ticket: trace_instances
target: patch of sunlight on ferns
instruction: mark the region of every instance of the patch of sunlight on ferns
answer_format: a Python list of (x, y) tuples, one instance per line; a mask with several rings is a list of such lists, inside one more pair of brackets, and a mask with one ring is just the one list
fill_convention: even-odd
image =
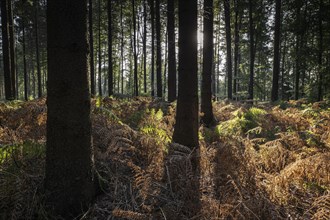
[(9, 101), (2, 104), (6, 107), (4, 108), (11, 109), (17, 109), (22, 107), (22, 104), (24, 104), (24, 102), (20, 100), (12, 100), (14, 101)]
[(150, 126), (147, 126), (143, 127), (139, 130), (143, 133), (149, 135), (152, 137), (159, 139), (157, 140), (163, 142), (168, 143), (172, 140), (170, 138), (167, 134), (166, 131), (163, 130), (155, 127)]
[(160, 108), (157, 112), (153, 107), (151, 110), (147, 109), (146, 112), (143, 124), (140, 128), (140, 131), (145, 134), (151, 137), (156, 138), (158, 142), (163, 142), (167, 143), (171, 142), (171, 139), (167, 132), (163, 129), (161, 125), (163, 117), (163, 112)]
[(319, 111), (312, 108), (313, 107), (309, 107), (305, 109), (302, 111), (303, 116), (314, 118), (316, 118), (316, 119), (320, 117), (321, 116)]
[(235, 117), (227, 121), (223, 122), (215, 128), (219, 136), (226, 136), (241, 135), (244, 133), (249, 132), (247, 131), (256, 132), (260, 130), (250, 130), (259, 126), (260, 122), (261, 121), (263, 116), (267, 114), (265, 110), (254, 107), (251, 108), (245, 112), (240, 109), (232, 113)]

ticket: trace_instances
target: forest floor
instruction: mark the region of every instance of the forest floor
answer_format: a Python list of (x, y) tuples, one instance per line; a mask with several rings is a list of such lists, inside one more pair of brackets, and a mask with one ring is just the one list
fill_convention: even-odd
[[(139, 98), (120, 100), (106, 98), (92, 100), (92, 129), (96, 169), (99, 179), (99, 183), (104, 193), (100, 194), (89, 210), (77, 219), (163, 219), (167, 220), (186, 219), (330, 219), (330, 101), (310, 103), (304, 100), (284, 102), (277, 105), (261, 104), (250, 107), (245, 104), (233, 102), (229, 103), (214, 102), (215, 125), (211, 129), (201, 126), (199, 132), (200, 148), (197, 152), (199, 156), (199, 176), (193, 174), (191, 160), (192, 150), (184, 146), (171, 143), (171, 138), (175, 121), (175, 103), (168, 103), (147, 98)], [(45, 98), (36, 101), (0, 103), (0, 219), (55, 219), (45, 211), (42, 190), (44, 174), (46, 129), (46, 111)]]

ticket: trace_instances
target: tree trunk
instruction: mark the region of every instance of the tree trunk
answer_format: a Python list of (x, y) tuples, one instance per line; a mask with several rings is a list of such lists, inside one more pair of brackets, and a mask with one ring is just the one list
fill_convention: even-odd
[(238, 67), (238, 62), (239, 44), (239, 26), (238, 22), (239, 16), (239, 8), (238, 1), (240, 0), (236, 0), (234, 1), (235, 5), (235, 25), (234, 46), (234, 73), (233, 88), (233, 92), (236, 99), (237, 97), (237, 85), (238, 71), (239, 65)]
[[(123, 95), (124, 91), (124, 66), (123, 68), (124, 60), (124, 34), (123, 17), (123, 1), (120, 1), (120, 7), (121, 5), (120, 12), (120, 17), (121, 33), (121, 92)], [(119, 84), (120, 79), (118, 82), (118, 86)]]
[(175, 23), (174, 0), (168, 0), (167, 11), (167, 20), (168, 46), (168, 102), (172, 102), (177, 99), (176, 98), (177, 94), (176, 89), (177, 91), (176, 84), (176, 61), (175, 40)]
[(285, 34), (283, 38), (284, 40), (284, 45), (282, 51), (282, 59), (281, 76), (281, 98), (283, 101), (286, 93), (286, 88), (285, 90), (284, 86), (285, 88), (284, 83), (286, 70), (284, 69), (286, 68), (285, 61), (287, 50), (287, 34)]
[(26, 56), (26, 44), (25, 27), (25, 20), (26, 19), (22, 18), (22, 31), (23, 49), (23, 62), (24, 78), (24, 98), (27, 102), (29, 96), (28, 91), (28, 75), (27, 71)]
[(249, 81), (248, 92), (249, 96), (248, 99), (252, 100), (254, 99), (254, 95), (253, 91), (254, 87), (254, 62), (255, 58), (254, 41), (254, 30), (253, 15), (253, 11), (252, 13), (253, 7), (252, 0), (249, 0), (249, 30), (250, 38), (249, 36), (250, 46), (250, 68)]
[(101, 51), (102, 53), (101, 36), (101, 0), (98, 0), (98, 86), (99, 96), (102, 96), (102, 56)]
[(167, 74), (166, 70), (167, 72), (168, 58), (168, 47), (166, 47), (167, 44), (168, 46), (168, 41), (167, 34), (168, 36), (167, 32), (163, 35), (165, 35), (165, 49), (164, 55), (165, 59), (163, 63), (165, 64), (163, 64), (164, 68), (163, 66), (164, 71), (163, 75), (163, 79), (162, 83), (163, 87), (163, 91), (164, 97), (166, 93), (167, 81)]
[(155, 91), (154, 72), (155, 55), (154, 53), (155, 49), (154, 49), (155, 33), (154, 14), (154, 0), (150, 0), (150, 5), (151, 23), (151, 96), (154, 97), (155, 95)]
[(137, 96), (139, 95), (138, 84), (138, 66), (137, 61), (138, 57), (137, 56), (136, 33), (136, 23), (135, 6), (135, 0), (132, 0), (132, 7), (133, 15), (132, 13), (133, 27), (133, 47), (134, 65), (134, 95)]
[(272, 90), (271, 95), (271, 101), (274, 102), (278, 100), (279, 98), (278, 94), (279, 90), (279, 85), (280, 65), (280, 46), (281, 26), (281, 0), (276, 0), (276, 5), (275, 24), (274, 51), (273, 70)]
[(299, 58), (300, 52), (300, 43), (301, 41), (300, 36), (301, 32), (300, 22), (301, 18), (300, 17), (300, 13), (301, 5), (298, 5), (296, 9), (296, 29), (297, 27), (296, 34), (296, 45), (295, 51), (296, 55), (295, 62), (295, 82), (294, 95), (294, 99), (297, 100), (299, 99), (300, 94), (300, 56)]
[(146, 44), (147, 36), (147, 0), (143, 0), (143, 62), (144, 82), (144, 92), (146, 95), (147, 91), (147, 66), (146, 68), (147, 62), (147, 48)]
[(318, 62), (319, 79), (318, 86), (318, 95), (317, 99), (318, 101), (322, 101), (323, 99), (323, 66), (322, 68), (323, 61), (322, 63), (323, 57), (323, 28), (322, 24), (323, 16), (323, 0), (320, 0), (319, 7), (319, 43)]
[(11, 1), (9, 0), (1, 0), (1, 11), (2, 33), (2, 44), (3, 50), (4, 74), (5, 94), (5, 98), (8, 100), (13, 100), (16, 98), (15, 95), (15, 83), (16, 79), (15, 78), (15, 67), (12, 65), (14, 58), (12, 51), (13, 45), (11, 44), (15, 41), (13, 41), (11, 36), (13, 36), (12, 22), (11, 9)]
[(10, 48), (11, 60), (10, 58), (11, 64), (11, 76), (13, 80), (12, 81), (12, 87), (13, 91), (14, 99), (17, 99), (16, 94), (16, 89), (17, 91), (16, 84), (16, 80), (17, 80), (16, 76), (16, 72), (15, 55), (15, 47), (14, 30), (13, 17), (12, 4), (12, 0), (8, 0), (8, 14), (9, 28), (10, 44)]
[(202, 77), (201, 100), (201, 111), (203, 114), (201, 120), (205, 125), (209, 126), (214, 119), (213, 115), (212, 106), (212, 93), (211, 89), (212, 79), (213, 55), (213, 0), (204, 0), (204, 28), (203, 35), (204, 33), (203, 42), (203, 70)]
[(112, 53), (112, 0), (108, 0), (108, 38), (108, 94), (109, 96), (113, 95), (113, 72)]
[(197, 64), (197, 0), (190, 0), (188, 1), (179, 1), (179, 77), (178, 96), (176, 116), (176, 122), (173, 135), (173, 141), (191, 148), (192, 149), (199, 146), (198, 139), (198, 87)]
[(156, 44), (157, 58), (156, 62), (157, 74), (157, 97), (161, 97), (163, 96), (162, 92), (162, 64), (161, 45), (161, 32), (160, 13), (160, 0), (156, 0), (156, 8), (155, 6), (156, 14)]
[(94, 46), (93, 27), (93, 5), (92, 1), (94, 0), (89, 0), (89, 16), (89, 32), (90, 54), (90, 81), (91, 87), (90, 85), (91, 90), (91, 94), (93, 98), (94, 97), (96, 93), (95, 90), (95, 77), (94, 58)]
[(78, 214), (87, 209), (94, 196), (93, 175), (93, 154), (91, 140), (90, 99), (88, 81), (88, 51), (87, 28), (87, 0), (76, 1), (74, 0), (58, 0), (56, 1), (49, 1), (47, 6), (48, 66), (47, 129), (46, 169), (45, 186), (48, 204), (52, 207), (54, 212), (68, 219), (74, 217)]
[(231, 33), (230, 8), (230, 0), (224, 0), (225, 21), (226, 33), (226, 39), (227, 57), (227, 67), (228, 85), (228, 99), (232, 99), (232, 57), (231, 50), (232, 52), (231, 45)]
[(40, 61), (39, 44), (39, 32), (38, 27), (39, 29), (38, 20), (38, 14), (39, 0), (35, 0), (35, 25), (36, 43), (36, 56), (37, 70), (38, 88), (38, 98), (41, 98), (42, 96), (42, 79), (40, 65)]

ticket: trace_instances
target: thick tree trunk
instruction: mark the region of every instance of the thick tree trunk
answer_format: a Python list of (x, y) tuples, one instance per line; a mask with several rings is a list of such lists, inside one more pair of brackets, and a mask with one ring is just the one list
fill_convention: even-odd
[(253, 100), (254, 98), (254, 94), (253, 89), (254, 91), (254, 63), (255, 59), (254, 38), (254, 27), (253, 18), (253, 14), (252, 9), (253, 11), (253, 5), (252, 0), (249, 0), (249, 31), (250, 37), (249, 35), (250, 47), (250, 68), (249, 81), (248, 92), (249, 96), (248, 99)]
[(173, 141), (191, 148), (192, 149), (199, 146), (198, 139), (198, 87), (197, 64), (197, 0), (190, 0), (188, 1), (179, 1), (179, 77), (178, 96), (176, 116), (176, 122), (173, 137)]
[(12, 65), (14, 58), (14, 53), (12, 53), (12, 49), (13, 47), (12, 43), (14, 42), (11, 36), (13, 36), (12, 22), (11, 11), (10, 13), (11, 7), (11, 1), (9, 0), (1, 0), (1, 12), (2, 34), (2, 44), (3, 50), (4, 74), (5, 94), (5, 98), (8, 100), (13, 100), (16, 98), (15, 95), (15, 91), (16, 91), (15, 87), (16, 83), (15, 84), (16, 78), (15, 69), (14, 65)]
[(168, 46), (168, 102), (172, 102), (177, 99), (176, 98), (177, 94), (176, 89), (177, 91), (176, 84), (177, 84), (176, 79), (177, 81), (176, 72), (177, 72), (176, 67), (176, 61), (175, 40), (175, 23), (174, 0), (168, 0), (167, 11), (167, 20)]
[(156, 12), (156, 44), (157, 58), (156, 62), (157, 74), (157, 97), (161, 97), (163, 96), (162, 92), (162, 64), (161, 45), (161, 32), (160, 13), (160, 0), (156, 0), (156, 4), (155, 8)]
[(203, 42), (203, 70), (202, 77), (201, 100), (201, 111), (203, 115), (201, 119), (204, 124), (208, 126), (210, 125), (214, 118), (212, 108), (212, 93), (211, 89), (212, 79), (213, 55), (213, 0), (204, 0), (204, 28), (203, 35), (204, 33)]
[(15, 47), (14, 30), (13, 17), (12, 4), (12, 0), (8, 0), (8, 17), (9, 25), (10, 47), (10, 56), (11, 74), (12, 82), (11, 80), (12, 86), (13, 92), (12, 92), (14, 96), (14, 99), (17, 99), (16, 94), (17, 89), (16, 84), (17, 79), (16, 77), (16, 73), (15, 54)]
[(276, 0), (276, 5), (275, 24), (274, 51), (273, 70), (272, 88), (271, 97), (271, 101), (274, 102), (278, 100), (279, 98), (278, 94), (279, 92), (279, 86), (280, 66), (280, 46), (281, 26), (281, 0)]
[(108, 0), (108, 6), (107, 10), (108, 18), (108, 94), (109, 96), (113, 95), (113, 84), (114, 86), (113, 79), (113, 71), (112, 52), (112, 0)]
[(45, 182), (45, 186), (48, 204), (53, 207), (54, 211), (64, 217), (69, 219), (87, 209), (94, 196), (93, 175), (93, 166), (91, 138), (90, 99), (88, 81), (88, 51), (87, 28), (87, 0), (78, 1), (72, 0), (49, 0), (47, 7), (47, 27), (48, 69), (47, 128), (46, 171)]
[(134, 95), (137, 96), (139, 95), (138, 84), (138, 69), (137, 58), (138, 60), (137, 53), (136, 36), (136, 24), (135, 7), (135, 0), (132, 0), (132, 7), (133, 15), (132, 13), (133, 25), (133, 48), (134, 66)]
[(232, 99), (232, 56), (231, 51), (232, 53), (231, 44), (231, 32), (230, 6), (230, 0), (224, 0), (225, 21), (226, 33), (226, 39), (227, 57), (227, 67), (228, 85), (228, 95), (227, 93), (228, 99)]
[(91, 90), (91, 94), (93, 98), (94, 97), (96, 93), (95, 90), (95, 77), (94, 58), (94, 46), (93, 27), (93, 5), (92, 1), (94, 0), (89, 0), (89, 9), (88, 13), (89, 19), (89, 34), (90, 54), (89, 52), (90, 56), (90, 81), (91, 87), (90, 85)]

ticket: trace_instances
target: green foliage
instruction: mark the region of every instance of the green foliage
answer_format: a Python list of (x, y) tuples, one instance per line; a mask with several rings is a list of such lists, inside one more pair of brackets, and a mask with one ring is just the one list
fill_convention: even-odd
[(319, 118), (320, 114), (320, 113), (319, 111), (312, 108), (313, 107), (309, 107), (307, 108), (302, 111), (303, 115), (308, 117), (315, 118)]
[(258, 127), (262, 120), (264, 115), (268, 114), (265, 110), (254, 107), (253, 107), (246, 111), (245, 112), (239, 109), (233, 113), (234, 117), (231, 119), (222, 123), (216, 127), (216, 131), (219, 136), (233, 136), (240, 135), (244, 133), (256, 133), (260, 134), (261, 132), (261, 127), (258, 128)]
[(102, 97), (100, 96), (99, 95), (96, 99), (96, 103), (95, 104), (97, 108), (100, 108), (102, 105)]
[(109, 109), (105, 107), (100, 107), (96, 109), (94, 113), (99, 113), (107, 116), (111, 121), (121, 124), (123, 124), (119, 117), (117, 117), (114, 113), (114, 112)]
[(320, 136), (309, 130), (306, 131), (301, 133), (300, 136), (303, 140), (305, 140), (307, 145), (310, 147), (322, 147), (323, 145), (320, 140)]
[(217, 139), (219, 136), (218, 131), (217, 133), (217, 129), (213, 129), (205, 127), (203, 127), (201, 131), (197, 134), (199, 134), (199, 140), (203, 140), (207, 143), (211, 143), (215, 141), (217, 141)]
[(45, 154), (45, 146), (34, 142), (26, 141), (25, 143), (19, 144), (7, 145), (0, 148), (0, 165), (4, 163), (9, 161), (13, 161), (16, 163), (20, 163), (23, 161), (19, 160), (19, 158), (30, 159), (36, 157), (44, 156)]
[(163, 111), (160, 109), (156, 111), (153, 107), (151, 110), (147, 109), (145, 113), (143, 122), (141, 128), (140, 126), (140, 131), (145, 134), (151, 137), (156, 138), (158, 142), (167, 143), (171, 142), (171, 138), (162, 124), (163, 115)]
[(155, 138), (157, 138), (158, 141), (168, 143), (172, 140), (171, 139), (167, 134), (165, 130), (151, 126), (145, 126), (140, 129), (141, 132)]
[(329, 186), (321, 185), (315, 182), (309, 182), (307, 181), (303, 183), (303, 186), (305, 190), (317, 192), (321, 194), (322, 194), (328, 190), (330, 190)]
[(284, 101), (280, 101), (279, 104), (278, 103), (280, 109), (285, 110), (290, 107), (292, 107), (288, 102)]
[(141, 110), (139, 111), (135, 111), (132, 115), (131, 114), (127, 120), (127, 123), (131, 125), (133, 127), (138, 127), (141, 123), (143, 120), (146, 114), (146, 111), (145, 110)]
[(10, 109), (14, 109), (14, 110), (22, 107), (22, 104), (25, 102), (18, 100), (12, 100), (14, 101), (5, 102), (4, 104), (6, 108)]
[(9, 145), (0, 148), (0, 156), (1, 160), (0, 165), (0, 219), (49, 219), (48, 214), (45, 210), (44, 196), (41, 190), (44, 176), (45, 146), (46, 145), (33, 142), (27, 141), (25, 143)]

